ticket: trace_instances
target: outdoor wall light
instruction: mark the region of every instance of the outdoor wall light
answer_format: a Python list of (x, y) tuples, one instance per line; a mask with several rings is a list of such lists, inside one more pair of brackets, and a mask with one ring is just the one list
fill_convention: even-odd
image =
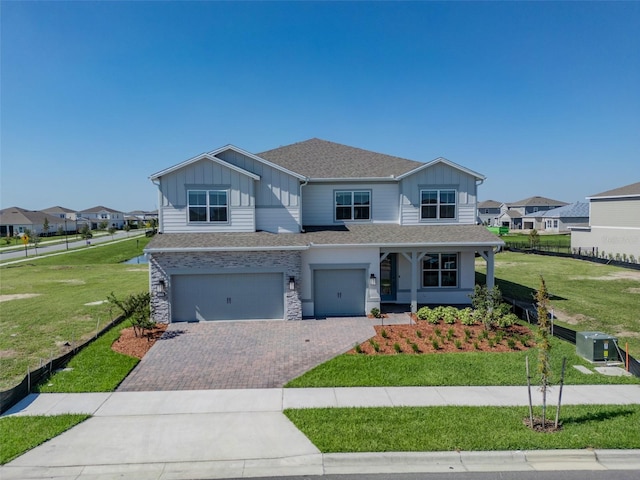
[(375, 287), (377, 283), (377, 281), (376, 277), (374, 273), (371, 273), (370, 276), (369, 281), (369, 285), (373, 287)]
[(164, 297), (166, 294), (166, 283), (164, 279), (161, 279), (156, 286), (156, 295), (160, 297)]
[(289, 290), (293, 291), (294, 289), (295, 291), (295, 277), (291, 276), (290, 278), (289, 276)]

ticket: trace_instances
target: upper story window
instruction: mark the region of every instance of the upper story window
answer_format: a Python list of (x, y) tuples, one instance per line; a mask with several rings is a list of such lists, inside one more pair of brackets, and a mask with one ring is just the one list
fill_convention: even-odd
[(456, 216), (456, 191), (451, 189), (441, 190), (433, 189), (435, 190), (421, 190), (421, 220), (432, 219), (454, 219)]
[(188, 210), (189, 222), (228, 222), (228, 192), (225, 190), (190, 190), (187, 192), (188, 202)]
[(425, 255), (423, 262), (423, 276), (422, 287), (457, 287), (458, 283), (458, 255), (454, 253), (452, 254), (439, 254), (435, 253)]
[(371, 191), (335, 191), (335, 220), (371, 220)]

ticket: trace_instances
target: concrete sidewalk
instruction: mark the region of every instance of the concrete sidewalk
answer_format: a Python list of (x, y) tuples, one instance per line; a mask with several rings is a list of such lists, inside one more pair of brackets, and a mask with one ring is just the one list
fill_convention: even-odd
[[(0, 477), (4, 480), (56, 478), (91, 480), (117, 478), (165, 480), (354, 473), (559, 470), (600, 470), (611, 469), (640, 470), (640, 450), (614, 451), (586, 450), (482, 452), (412, 452), (357, 454), (322, 454), (281, 412), (286, 408), (365, 406), (498, 405), (528, 405), (526, 387), (394, 387), (388, 388), (267, 389), (148, 392), (131, 392), (30, 395), (4, 415), (51, 415), (63, 413), (85, 413), (93, 415), (88, 420), (0, 468)], [(640, 404), (640, 385), (615, 385), (611, 386), (565, 386), (562, 404)], [(549, 402), (554, 404), (557, 391), (554, 387)], [(534, 390), (536, 404), (540, 403), (539, 392)]]

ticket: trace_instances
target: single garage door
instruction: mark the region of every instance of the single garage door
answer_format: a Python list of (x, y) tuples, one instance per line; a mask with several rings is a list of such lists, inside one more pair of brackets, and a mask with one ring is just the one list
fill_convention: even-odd
[(282, 273), (256, 273), (252, 274), (179, 275), (173, 275), (172, 280), (172, 321), (235, 320), (284, 319), (284, 282)]
[(366, 292), (365, 269), (329, 269), (327, 270), (314, 270), (314, 304), (315, 316), (357, 316), (365, 314), (365, 298)]

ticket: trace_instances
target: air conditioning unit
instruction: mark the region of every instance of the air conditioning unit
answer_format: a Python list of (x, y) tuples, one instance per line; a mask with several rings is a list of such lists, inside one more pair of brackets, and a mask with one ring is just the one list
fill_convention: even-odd
[(618, 354), (616, 346), (617, 338), (601, 332), (577, 332), (576, 337), (576, 353), (591, 362), (597, 362), (618, 361)]

